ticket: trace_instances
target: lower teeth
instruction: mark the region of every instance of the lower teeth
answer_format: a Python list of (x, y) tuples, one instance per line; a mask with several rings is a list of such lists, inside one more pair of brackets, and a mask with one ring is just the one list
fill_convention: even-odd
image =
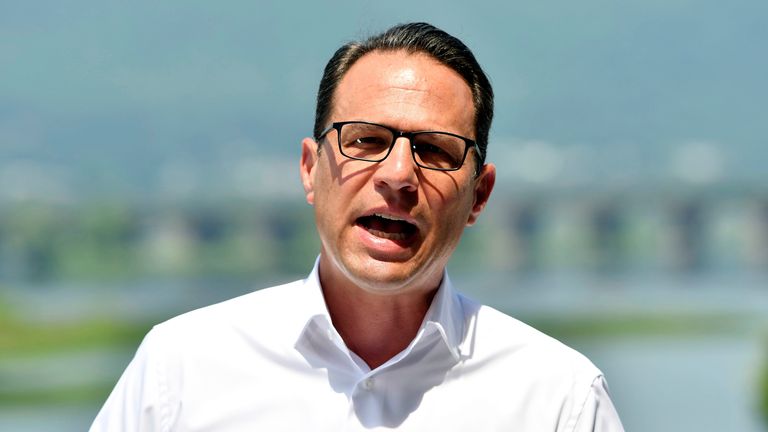
[(392, 240), (405, 240), (407, 236), (405, 233), (390, 233), (374, 229), (368, 228), (368, 231), (375, 236), (384, 238)]

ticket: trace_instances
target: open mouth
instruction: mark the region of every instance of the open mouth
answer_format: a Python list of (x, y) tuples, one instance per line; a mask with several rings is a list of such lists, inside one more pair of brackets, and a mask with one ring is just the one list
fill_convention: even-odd
[(418, 229), (415, 225), (401, 219), (392, 216), (377, 214), (361, 217), (356, 220), (356, 224), (366, 230), (373, 235), (382, 238), (399, 242), (406, 242), (415, 239)]

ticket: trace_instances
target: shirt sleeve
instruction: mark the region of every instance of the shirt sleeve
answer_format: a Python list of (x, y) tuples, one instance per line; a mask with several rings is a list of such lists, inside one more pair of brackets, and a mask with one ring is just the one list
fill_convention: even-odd
[(573, 431), (576, 432), (625, 432), (620, 420), (617, 412), (611, 400), (606, 382), (603, 376), (598, 376), (592, 383), (590, 390), (588, 393), (580, 414)]
[(89, 432), (167, 432), (170, 428), (171, 410), (168, 403), (168, 388), (163, 367), (159, 366), (162, 362), (162, 353), (157, 349), (159, 344), (156, 327), (147, 334), (134, 357), (122, 375), (91, 426)]

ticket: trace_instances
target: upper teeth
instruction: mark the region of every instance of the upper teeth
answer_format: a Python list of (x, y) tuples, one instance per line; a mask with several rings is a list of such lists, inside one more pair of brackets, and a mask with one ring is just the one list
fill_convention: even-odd
[(396, 221), (405, 221), (405, 219), (390, 215), (387, 215), (376, 213), (373, 215), (381, 218)]

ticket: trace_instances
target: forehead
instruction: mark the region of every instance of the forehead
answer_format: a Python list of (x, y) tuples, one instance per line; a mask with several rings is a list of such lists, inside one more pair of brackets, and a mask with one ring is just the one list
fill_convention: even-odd
[(334, 121), (363, 120), (381, 123), (406, 130), (437, 129), (473, 136), (474, 107), (470, 88), (458, 73), (426, 54), (401, 51), (387, 52), (375, 51), (365, 55), (352, 65), (340, 82), (336, 90), (332, 115)]

